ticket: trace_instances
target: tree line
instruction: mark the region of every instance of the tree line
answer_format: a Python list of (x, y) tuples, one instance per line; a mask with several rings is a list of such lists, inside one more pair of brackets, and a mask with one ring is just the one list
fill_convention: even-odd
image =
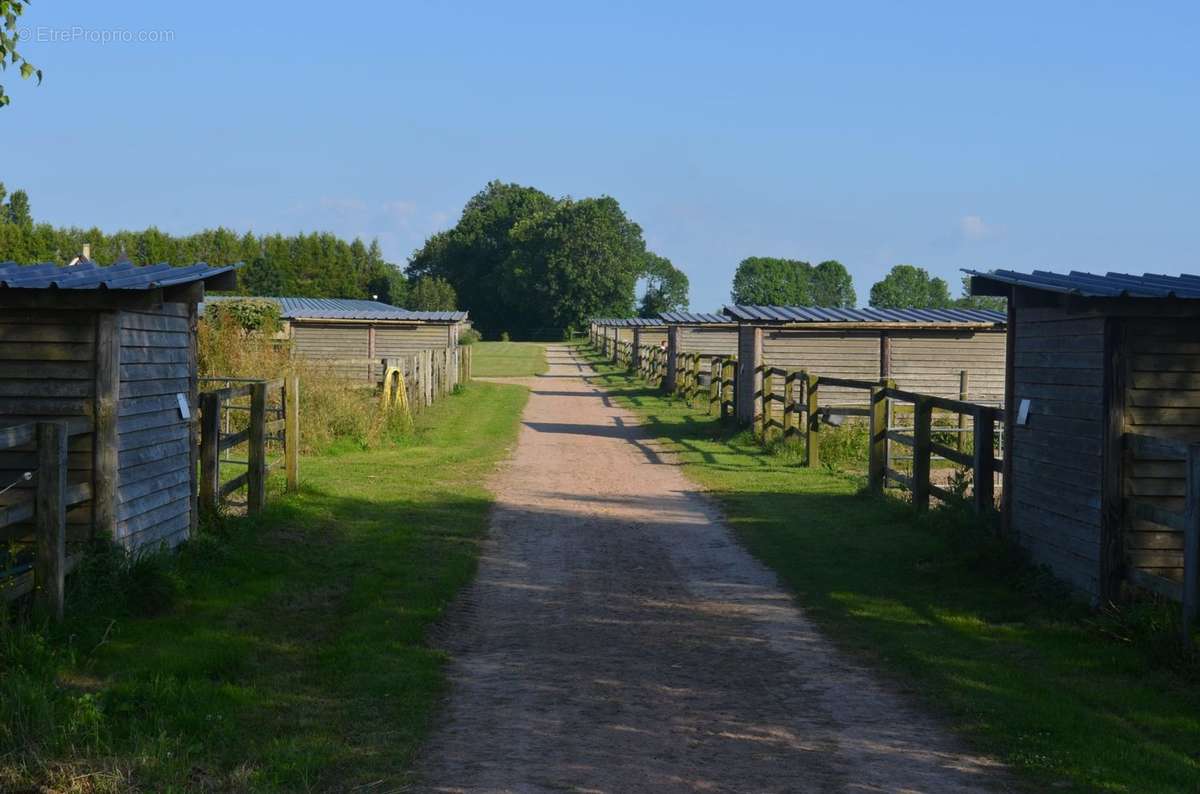
[[(830, 259), (814, 266), (806, 261), (771, 257), (748, 257), (740, 262), (735, 272), (731, 294), (732, 303), (744, 305), (810, 306), (833, 308), (850, 308), (856, 305), (857, 297), (850, 274), (840, 262)], [(970, 296), (968, 278), (963, 278), (963, 297), (952, 298), (946, 280), (931, 276), (925, 269), (902, 263), (896, 266), (882, 279), (872, 286), (869, 295), (869, 306), (877, 308), (971, 308), (1004, 311), (1004, 299)]]
[[(688, 306), (688, 278), (666, 258), (647, 249), (640, 226), (628, 217), (616, 199), (608, 196), (589, 198), (553, 197), (533, 187), (492, 181), (467, 202), (455, 227), (433, 234), (412, 256), (403, 270), (386, 260), (377, 242), (348, 241), (325, 232), (258, 235), (217, 228), (177, 237), (154, 228), (106, 233), (97, 228), (61, 227), (35, 222), (27, 193), (17, 189), (10, 196), (0, 182), (0, 261), (69, 263), (88, 243), (94, 260), (108, 264), (125, 258), (137, 264), (246, 263), (239, 275), (239, 292), (250, 295), (287, 295), (307, 297), (367, 298), (419, 310), (467, 309), (480, 330), (492, 337), (506, 331), (517, 337), (582, 328), (591, 316), (651, 316)], [(731, 297), (738, 304), (854, 307), (858, 297), (848, 270), (835, 259), (813, 265), (802, 260), (752, 256), (737, 265)], [(869, 305), (882, 308), (1004, 307), (1001, 298), (951, 298), (947, 282), (911, 265), (899, 265), (870, 289)]]
[(204, 262), (214, 265), (245, 263), (239, 275), (239, 291), (249, 295), (279, 295), (370, 299), (415, 309), (440, 310), (456, 308), (457, 301), (449, 284), (408, 279), (400, 269), (386, 260), (376, 240), (366, 244), (358, 238), (348, 242), (330, 233), (318, 232), (297, 235), (239, 233), (220, 227), (182, 236), (170, 235), (153, 227), (140, 231), (105, 232), (97, 228), (59, 227), (34, 221), (28, 195), (21, 189), (9, 194), (0, 182), (0, 260), (27, 264), (53, 262), (65, 266), (89, 244), (93, 260), (107, 264), (126, 259), (136, 264), (165, 263), (180, 265)]

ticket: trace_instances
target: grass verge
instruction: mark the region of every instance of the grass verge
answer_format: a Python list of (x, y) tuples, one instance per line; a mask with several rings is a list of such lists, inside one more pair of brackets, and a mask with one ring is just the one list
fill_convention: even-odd
[(939, 511), (921, 518), (900, 500), (860, 495), (863, 479), (824, 468), (808, 470), (787, 450), (764, 450), (749, 433), (732, 431), (714, 419), (601, 364), (599, 382), (607, 385), (621, 402), (642, 414), (654, 434), (678, 453), (688, 476), (711, 492), (747, 548), (777, 572), (809, 614), (840, 646), (862, 657), (937, 712), (980, 749), (1004, 760), (1036, 787), (1086, 791), (1196, 791), (1200, 777), (1200, 673), (1169, 651), (1171, 625), (1163, 607), (1150, 604), (1104, 615), (1086, 610), (960, 511)]
[(532, 342), (478, 342), (473, 345), (472, 374), (477, 377), (526, 377), (545, 373), (548, 368), (546, 360), (544, 344)]
[(135, 598), (97, 598), (78, 593), (66, 627), (48, 634), (17, 625), (0, 628), (0, 791), (106, 791), (265, 791), (394, 790), (402, 784), (444, 685), (443, 654), (425, 644), (426, 630), (473, 574), (491, 500), (483, 485), (488, 473), (514, 440), (527, 391), (511, 385), (473, 384), (417, 416), (414, 432), (394, 447), (302, 460), (303, 491), (279, 497), (258, 521), (239, 520), (209, 529), (175, 556), (156, 556), (139, 565), (161, 570), (126, 571), (112, 585), (125, 593), (138, 581), (145, 581)]

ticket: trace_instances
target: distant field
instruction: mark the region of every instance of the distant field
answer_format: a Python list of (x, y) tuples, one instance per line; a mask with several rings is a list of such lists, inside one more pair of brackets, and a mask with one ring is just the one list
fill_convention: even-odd
[(544, 344), (531, 342), (477, 342), (473, 346), (472, 374), (481, 377), (516, 377), (531, 376), (544, 373), (547, 369)]

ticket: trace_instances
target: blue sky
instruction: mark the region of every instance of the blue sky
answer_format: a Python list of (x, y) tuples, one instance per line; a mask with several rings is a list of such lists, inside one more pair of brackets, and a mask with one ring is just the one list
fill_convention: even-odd
[[(711, 310), (726, 301), (736, 262), (751, 254), (839, 260), (849, 266), (862, 304), (872, 283), (896, 263), (918, 264), (958, 285), (960, 267), (1196, 272), (1200, 200), (1200, 3), (762, 3), (278, 3), (38, 2), (27, 8), (25, 55), (47, 73), (39, 88), (2, 74), (14, 104), (0, 111), (0, 181), (29, 190), (38, 220), (110, 229), (156, 226), (179, 234), (218, 224), (258, 232), (324, 229), (378, 239), (400, 265), (429, 233), (453, 224), (464, 202), (490, 179), (521, 182), (557, 195), (613, 195), (643, 228), (649, 245), (689, 273), (694, 310)], [(89, 41), (113, 30), (131, 32), (134, 41)]]

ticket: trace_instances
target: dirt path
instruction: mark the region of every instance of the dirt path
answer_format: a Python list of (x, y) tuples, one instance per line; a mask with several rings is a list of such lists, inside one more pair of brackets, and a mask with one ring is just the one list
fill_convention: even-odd
[(1005, 775), (994, 762), (967, 754), (958, 742), (822, 638), (763, 566), (737, 545), (706, 498), (638, 432), (635, 415), (617, 407), (581, 377), (590, 371), (564, 347), (550, 347), (551, 371), (534, 381), (515, 455), (492, 482), (499, 501), (478, 578), (443, 629), (443, 643), (453, 653), (451, 697), (419, 765), (424, 792), (596, 792), (995, 791)]

